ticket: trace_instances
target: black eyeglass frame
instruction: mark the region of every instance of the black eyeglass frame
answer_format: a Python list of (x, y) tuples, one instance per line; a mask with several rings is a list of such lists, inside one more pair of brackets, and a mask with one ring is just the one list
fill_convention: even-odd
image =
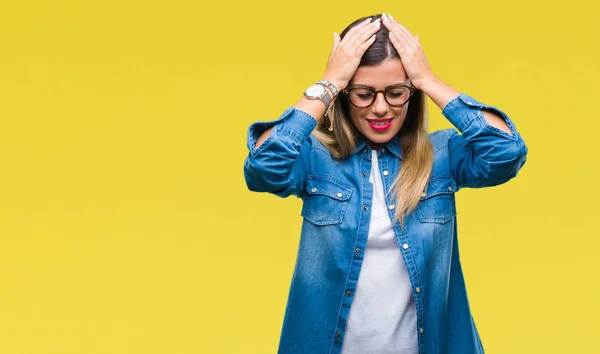
[[(406, 84), (396, 84), (388, 87), (384, 90), (375, 90), (373, 87), (360, 85), (351, 87), (352, 88), (342, 90), (342, 93), (347, 96), (348, 101), (354, 106), (358, 108), (366, 108), (371, 106), (375, 101), (379, 92), (383, 93), (384, 99), (389, 106), (396, 107), (401, 107), (407, 104), (410, 100), (417, 89), (408, 83)], [(353, 103), (350, 97), (350, 92), (356, 89), (367, 89), (374, 93), (372, 100), (369, 105), (363, 106), (359, 106)], [(388, 100), (386, 94), (389, 90), (396, 89), (400, 87), (407, 88), (410, 92), (406, 102), (398, 105), (391, 104)]]

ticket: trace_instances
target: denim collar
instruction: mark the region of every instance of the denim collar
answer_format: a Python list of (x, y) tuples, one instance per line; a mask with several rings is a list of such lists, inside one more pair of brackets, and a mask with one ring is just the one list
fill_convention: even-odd
[[(396, 134), (390, 141), (383, 145), (388, 151), (399, 159), (402, 159), (402, 151), (400, 141), (398, 134)], [(361, 134), (357, 140), (355, 149), (352, 154), (355, 154), (366, 148), (370, 151), (371, 147), (366, 140)]]

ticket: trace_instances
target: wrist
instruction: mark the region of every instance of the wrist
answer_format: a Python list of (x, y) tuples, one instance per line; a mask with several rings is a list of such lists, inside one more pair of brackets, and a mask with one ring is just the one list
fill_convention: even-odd
[(412, 83), (414, 87), (420, 90), (425, 92), (425, 93), (431, 90), (437, 85), (439, 84), (439, 78), (432, 74), (432, 75), (416, 80), (411, 80)]
[(320, 80), (324, 80), (328, 81), (333, 84), (338, 91), (338, 93), (342, 91), (346, 86), (348, 84), (345, 84), (339, 80), (329, 77), (325, 76)]
[(322, 79), (317, 82), (317, 84), (320, 84), (324, 86), (331, 99), (331, 101), (335, 100), (335, 99), (339, 93), (339, 92), (336, 86), (331, 82), (327, 80), (323, 79)]
[(310, 100), (320, 100), (325, 105), (325, 109), (329, 108), (329, 107), (334, 99), (334, 97), (329, 90), (325, 84), (318, 82), (308, 87), (304, 93), (304, 96)]

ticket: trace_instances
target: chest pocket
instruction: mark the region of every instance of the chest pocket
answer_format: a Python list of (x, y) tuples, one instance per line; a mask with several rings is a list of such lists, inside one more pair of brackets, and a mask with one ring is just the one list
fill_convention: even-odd
[(417, 205), (417, 214), (420, 221), (426, 223), (439, 223), (443, 224), (449, 221), (456, 216), (454, 194), (456, 190), (456, 184), (453, 178), (440, 178), (430, 180), (426, 191), (422, 195), (420, 201)]
[(302, 211), (301, 215), (310, 222), (316, 225), (329, 225), (342, 223), (345, 212), (348, 205), (352, 190), (327, 177), (321, 177), (309, 176), (306, 185)]

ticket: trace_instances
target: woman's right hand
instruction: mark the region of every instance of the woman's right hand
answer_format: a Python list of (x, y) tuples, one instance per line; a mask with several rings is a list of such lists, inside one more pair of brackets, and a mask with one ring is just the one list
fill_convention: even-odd
[(371, 23), (371, 17), (349, 30), (342, 40), (338, 34), (334, 32), (334, 43), (331, 55), (330, 55), (325, 74), (324, 79), (333, 83), (339, 91), (345, 89), (358, 67), (362, 57), (365, 52), (374, 42), (376, 37), (375, 35), (380, 28), (381, 22), (379, 18)]

